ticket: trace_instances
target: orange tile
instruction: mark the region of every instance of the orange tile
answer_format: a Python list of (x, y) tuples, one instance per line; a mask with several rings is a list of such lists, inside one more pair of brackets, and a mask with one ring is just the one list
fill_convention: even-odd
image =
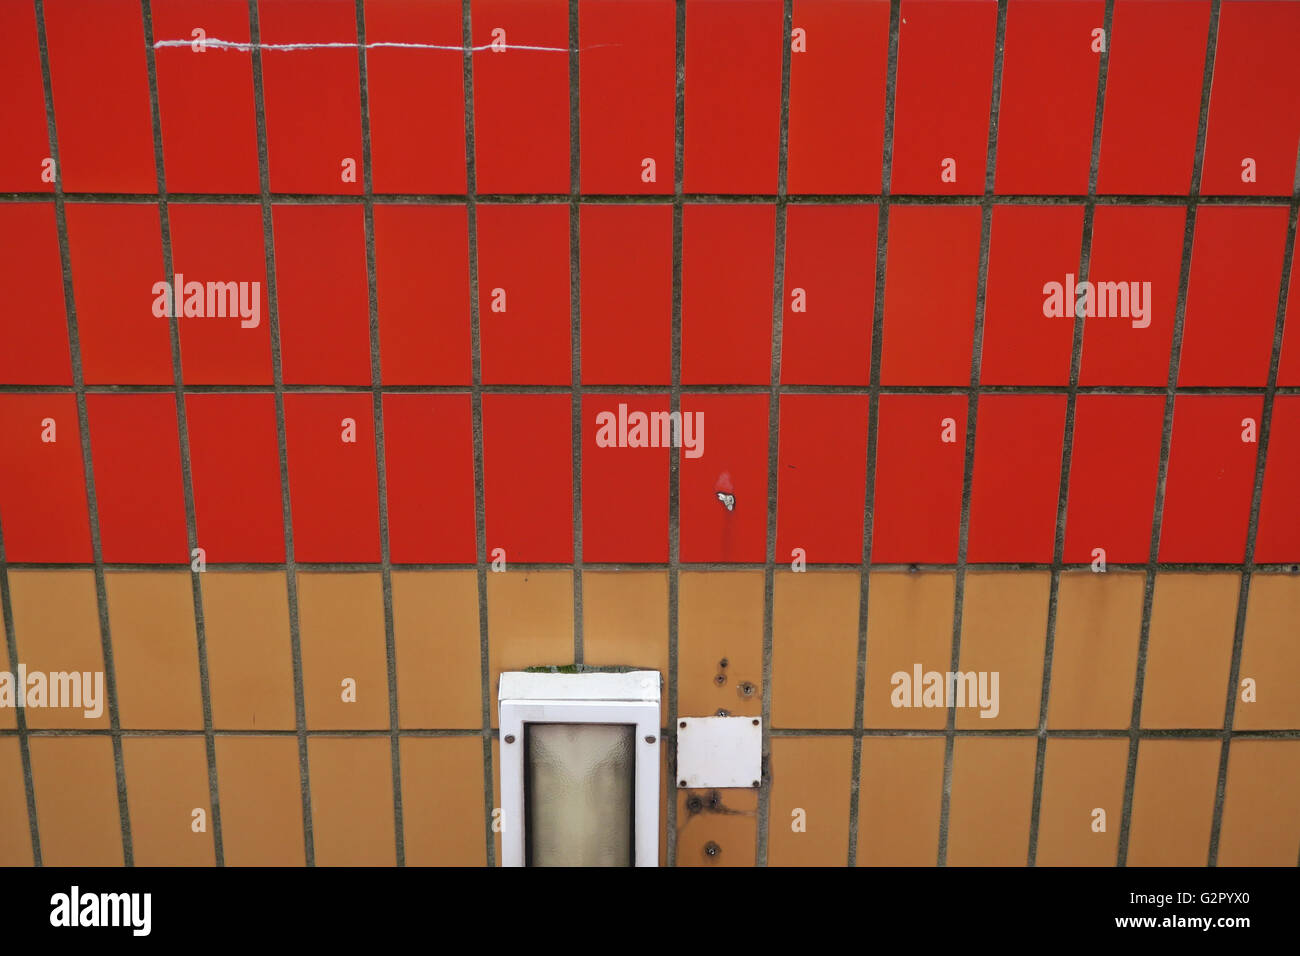
[(489, 574), (487, 580), (488, 616), (489, 625), (490, 713), (493, 727), (497, 722), (498, 677), (503, 670), (520, 670), (532, 666), (573, 664), (574, 629), (572, 572), (566, 570), (536, 572), (510, 571)]
[[(16, 695), (13, 705), (0, 705), (0, 729), (15, 729), (17, 725), (17, 717), (16, 708), (17, 700)], [(8, 673), (12, 675), (16, 668), (11, 668), (8, 655), (8, 643), (6, 633), (0, 629), (0, 673)], [(0, 594), (0, 628), (3, 628), (5, 609), (5, 602)], [(18, 691), (15, 685), (15, 696)], [(12, 679), (16, 682), (16, 675)]]
[(34, 862), (30, 833), (28, 810), (19, 741), (16, 737), (2, 737), (0, 741), (0, 866), (32, 866)]
[(117, 786), (112, 743), (108, 736), (90, 737), (34, 737), (29, 741), (43, 866), (123, 866), (124, 860)]
[(936, 866), (943, 783), (945, 740), (941, 737), (864, 737), (862, 741), (861, 772), (856, 863), (861, 866)]
[(668, 635), (668, 577), (666, 571), (587, 571), (582, 574), (584, 663), (595, 666), (628, 666), (659, 671), (663, 680), (661, 695), (661, 724), (667, 723)]
[(962, 673), (988, 674), (988, 689), (992, 690), (992, 673), (998, 673), (998, 693), (994, 705), (958, 707), (955, 726), (965, 729), (1037, 729), (1043, 682), (1043, 668), (1051, 578), (1048, 572), (1014, 571), (1010, 572), (969, 572), (965, 580), (960, 666)]
[(302, 796), (297, 737), (284, 735), (275, 737), (219, 736), (216, 740), (216, 751), (225, 864), (229, 866), (303, 866), (305, 861)]
[(1164, 572), (1157, 575), (1151, 617), (1141, 716), (1142, 728), (1181, 729), (1222, 728), (1241, 575), (1222, 573), (1205, 574)]
[(1239, 680), (1234, 715), (1234, 729), (1300, 729), (1300, 693), (1296, 692), (1296, 674), (1300, 672), (1300, 642), (1297, 638), (1297, 623), (1300, 619), (1300, 576), (1256, 573), (1251, 581), (1242, 651), (1240, 680), (1253, 679), (1253, 703), (1243, 700), (1244, 688)]
[[(728, 788), (719, 790), (677, 790), (677, 834), (676, 865), (680, 867), (709, 866), (734, 867), (754, 867), (756, 859), (758, 790)], [(710, 856), (709, 849), (717, 851)]]
[(484, 866), (486, 862), (482, 741), (478, 736), (442, 738), (405, 737), (400, 740), (401, 776), (405, 857), (408, 866)]
[(109, 727), (110, 716), (95, 584), (93, 572), (77, 570), (34, 571), (10, 570), (9, 579), (18, 661), (12, 663), (25, 665), (29, 676), (36, 672), (43, 674), (77, 672), (81, 684), (86, 673), (91, 673), (91, 684), (100, 689), (94, 710), (101, 711), (97, 717), (85, 717), (86, 707), (27, 707), (26, 712), (27, 725), (33, 729), (56, 728), (87, 729)]
[(308, 749), (315, 860), (319, 866), (392, 866), (396, 864), (395, 822), (392, 777), (392, 755), (390, 739), (377, 737), (311, 737), (308, 742)]
[(1300, 814), (1295, 795), (1300, 792), (1300, 740), (1235, 740), (1231, 743), (1217, 863), (1221, 866), (1262, 866), (1295, 867), (1300, 856)]
[(771, 790), (768, 864), (775, 866), (844, 866), (847, 860), (853, 741), (849, 736), (837, 737), (776, 737), (771, 740)]
[(940, 729), (946, 727), (947, 711), (943, 708), (892, 707), (892, 675), (900, 671), (911, 675), (917, 663), (925, 670), (948, 671), (951, 661), (953, 625), (955, 575), (951, 572), (876, 572), (871, 574), (869, 586), (864, 726), (870, 728), (905, 729)]
[(1139, 744), (1127, 859), (1128, 866), (1205, 866), (1207, 861), (1221, 747), (1219, 740), (1144, 739)]
[(105, 578), (121, 726), (125, 728), (162, 729), (203, 729), (203, 720), (191, 572), (187, 571), (111, 572)]
[(123, 739), (123, 757), (127, 780), (134, 860), (136, 866), (211, 866), (215, 864), (215, 855), (205, 740), (200, 736), (188, 737), (127, 737)]
[(772, 726), (783, 728), (851, 728), (854, 720), (861, 578), (858, 572), (826, 571), (793, 572), (785, 571), (775, 573), (773, 619)]
[(387, 729), (390, 724), (385, 630), (381, 576), (377, 573), (343, 573), (307, 572), (298, 574), (299, 628), (307, 728), (312, 729)]
[[(678, 603), (678, 713), (682, 716), (712, 716), (722, 709), (736, 716), (756, 716), (762, 713), (762, 650), (764, 602), (764, 576), (762, 571), (680, 572)], [(678, 863), (685, 859), (679, 850)]]
[(1096, 573), (1089, 571), (1065, 571), (1060, 577), (1049, 700), (1048, 726), (1052, 729), (1126, 729), (1130, 726), (1146, 573), (1115, 571)]
[[(1040, 866), (1115, 866), (1121, 825), (1129, 743), (1123, 739), (1074, 739), (1050, 738), (1046, 747), (1036, 861)], [(1099, 808), (1104, 815), (1095, 814)]]
[(502, 853), (501, 840), (501, 824), (500, 769), (500, 742), (499, 737), (494, 737), (491, 742), (493, 791), (492, 827), (494, 847), (494, 866), (501, 866)]
[(290, 730), (296, 727), (293, 686), (293, 677), (286, 576), (283, 572), (237, 572), (207, 571), (201, 577), (209, 681), (214, 727), (219, 730)]
[(481, 669), (477, 579), (476, 571), (400, 571), (392, 573), (392, 594), (400, 726), (407, 728), (479, 728), (482, 724)]
[(960, 737), (955, 739), (949, 817), (947, 863), (954, 866), (1024, 866), (1027, 862), (1028, 842), (1037, 746), (1035, 738)]

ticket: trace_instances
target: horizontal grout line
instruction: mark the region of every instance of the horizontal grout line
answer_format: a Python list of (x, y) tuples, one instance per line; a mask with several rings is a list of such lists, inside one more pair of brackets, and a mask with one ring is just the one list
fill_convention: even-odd
[[(979, 571), (1014, 571), (1037, 572), (1090, 570), (1090, 562), (972, 562), (958, 563), (889, 562), (861, 564), (805, 561), (805, 567), (821, 571), (920, 572), (952, 571), (963, 568)], [(678, 569), (693, 572), (762, 570), (766, 562), (619, 562), (511, 562), (507, 571), (533, 572), (581, 569), (587, 571), (642, 571)], [(1153, 566), (1164, 572), (1223, 572), (1300, 573), (1300, 563), (1161, 562)], [(312, 562), (294, 561), (294, 567), (305, 572), (380, 572), (384, 566), (382, 562)], [(189, 571), (189, 561), (170, 563), (162, 562), (106, 563), (99, 565), (107, 572), (158, 571)], [(12, 570), (90, 570), (98, 566), (92, 562), (56, 562), (0, 561), (0, 566)], [(208, 562), (204, 574), (216, 571), (274, 572), (287, 570), (284, 562)], [(412, 563), (390, 562), (394, 571), (473, 571), (478, 567), (476, 563)], [(1121, 572), (1144, 573), (1152, 565), (1136, 562), (1108, 562), (1106, 574)]]
[[(122, 729), (116, 732), (108, 728), (28, 728), (24, 732), (14, 728), (0, 728), (0, 737), (68, 737), (205, 738), (203, 729)], [(307, 737), (360, 738), (419, 737), (497, 738), (500, 728), (401, 728), (395, 731), (384, 729), (306, 729)], [(919, 737), (943, 739), (949, 732), (942, 728), (880, 728), (864, 727), (860, 733), (848, 728), (773, 728), (768, 733), (778, 737)], [(1222, 739), (1224, 732), (1221, 728), (1143, 728), (1137, 732), (1142, 739)], [(1048, 729), (1044, 735), (1049, 738), (1070, 739), (1130, 739), (1129, 729)], [(1036, 738), (1043, 734), (1036, 728), (957, 728), (950, 732), (959, 737), (1009, 737)], [(300, 732), (295, 729), (213, 729), (215, 737), (277, 737), (296, 738)], [(1300, 728), (1285, 729), (1257, 729), (1228, 731), (1233, 739), (1300, 739)], [(666, 741), (671, 735), (671, 728), (664, 726), (659, 730)]]
[[(981, 395), (1070, 395), (1069, 385), (896, 385), (874, 388), (864, 385), (781, 384), (774, 387), (779, 393), (795, 395)], [(510, 384), (472, 386), (468, 384), (446, 385), (382, 385), (382, 394), (436, 394), (469, 395), (476, 390), (486, 394), (591, 395), (670, 395), (670, 384), (615, 384), (589, 383), (576, 386)], [(176, 386), (160, 384), (102, 384), (83, 387), (86, 394), (173, 394)], [(1074, 391), (1086, 395), (1134, 395), (1167, 396), (1168, 390), (1162, 386), (1079, 385)], [(1265, 395), (1267, 386), (1179, 386), (1174, 390), (1177, 395), (1242, 396)], [(283, 386), (280, 391), (287, 394), (374, 394), (371, 385), (296, 384)], [(184, 394), (277, 394), (273, 384), (241, 385), (184, 385)], [(762, 385), (682, 384), (682, 394), (741, 394), (768, 395), (772, 389)], [(0, 384), (0, 394), (77, 394), (75, 386), (56, 384)], [(1278, 386), (1274, 392), (1285, 395), (1300, 394), (1300, 386)]]

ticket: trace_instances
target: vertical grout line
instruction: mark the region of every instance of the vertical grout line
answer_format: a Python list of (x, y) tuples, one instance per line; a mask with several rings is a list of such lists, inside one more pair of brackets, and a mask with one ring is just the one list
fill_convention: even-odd
[(771, 748), (772, 671), (774, 632), (775, 549), (777, 526), (781, 358), (784, 307), (789, 107), (791, 61), (792, 0), (783, 0), (781, 46), (782, 54), (777, 177), (774, 230), (774, 255), (768, 424), (767, 516), (762, 649), (762, 755), (766, 771), (762, 775), (757, 811), (756, 866), (767, 866), (772, 779)]
[(1126, 866), (1136, 779), (1143, 692), (1167, 479), (1171, 446), (1186, 304), (1203, 165), (1208, 115), (1220, 10), (1220, 0), (1212, 0), (1208, 28), (1195, 153), (1186, 209), (1185, 231), (1165, 396), (1165, 405), (1152, 529), (1144, 590), (1143, 605), (1129, 734), (1130, 742), (1126, 772), (1121, 825), (1117, 853), (1117, 866)]
[(363, 208), (368, 296), (372, 410), (376, 455), (381, 561), (381, 579), (387, 668), (396, 866), (405, 866), (404, 826), (400, 758), (400, 726), (394, 620), (389, 516), (387, 496), (382, 377), (382, 361), (378, 313), (372, 163), (372, 142), (369, 109), (368, 78), (368, 61), (363, 0), (355, 0), (360, 94), (360, 115), (362, 142)]
[(862, 767), (862, 733), (864, 725), (866, 664), (868, 647), (868, 615), (874, 524), (874, 503), (879, 427), (880, 373), (883, 342), (883, 321), (894, 119), (901, 1), (892, 0), (890, 8), (881, 172), (881, 198), (878, 205), (877, 242), (872, 320), (868, 422), (868, 437), (859, 610), (849, 816), (848, 866), (856, 867), (860, 811), (860, 794)]
[[(667, 802), (666, 825), (668, 830), (666, 861), (669, 867), (676, 867), (677, 825), (676, 733), (678, 719), (678, 635), (680, 552), (680, 450), (674, 449), (669, 456), (668, 640), (669, 670), (667, 677), (668, 709), (668, 732), (663, 738), (668, 751), (665, 763), (671, 772), (665, 775), (663, 794)], [(681, 380), (684, 140), (686, 7), (684, 0), (679, 0), (675, 5), (675, 78), (674, 190), (672, 204), (672, 287), (670, 413), (681, 416)]]
[[(33, 854), (33, 866), (42, 866), (42, 854), (31, 764), (29, 731), (27, 726), (25, 706), (15, 706), (16, 726), (28, 818), (29, 835)], [(16, 670), (18, 663), (14, 620), (2, 526), (0, 521), (0, 608), (3, 612), (3, 623), (6, 653), (12, 667)], [(23, 690), (18, 689), (19, 701), (25, 700)]]
[[(1047, 725), (1061, 576), (1064, 566), (1064, 549), (1077, 403), (1085, 318), (1076, 311), (1072, 343), (1058, 500), (1057, 517), (1049, 595), (1037, 740), (1027, 859), (1027, 866), (1036, 866), (1047, 743)], [(1088, 183), (1088, 196), (1084, 204), (1078, 277), (1080, 283), (1088, 279), (1096, 204), (1096, 189), (1099, 164), (1101, 128), (1108, 71), (1109, 45), (1100, 50)], [(1103, 36), (1108, 38), (1111, 32), (1114, 0), (1106, 0), (1103, 17)]]
[(315, 866), (315, 858), (300, 629), (297, 581), (287, 447), (287, 430), (281, 348), (271, 194), (269, 182), (269, 161), (258, 0), (248, 0), (250, 20), (250, 44), (256, 52), (251, 58), (252, 64), (264, 249), (266, 265), (269, 323), (271, 338), (273, 379), (285, 544), (285, 565), (295, 709), (303, 822), (305, 861), (307, 866)]
[[(985, 185), (980, 204), (982, 215), (968, 407), (968, 426), (965, 453), (958, 553), (955, 575), (953, 634), (950, 671), (957, 672), (959, 667), (964, 608), (964, 597), (979, 393), (981, 389), (981, 364), (991, 232), (1007, 7), (1007, 0), (998, 0), (994, 58), (986, 157)], [(943, 782), (940, 814), (937, 865), (946, 866), (952, 778), (954, 761), (956, 708), (955, 700), (947, 709)]]
[[(198, 546), (191, 459), (179, 329), (179, 309), (174, 306), (179, 299), (175, 285), (174, 257), (167, 195), (151, 0), (141, 0), (156, 173), (159, 192), (159, 210), (164, 279), (173, 290), (173, 307), (169, 322), (170, 343), (186, 523), (187, 550), (192, 559)], [(191, 563), (190, 578), (195, 621), (200, 689), (215, 866), (224, 866), (224, 855), (205, 625), (200, 574)]]
[[(1250, 591), (1255, 569), (1254, 558), (1278, 373), (1288, 303), (1300, 197), (1299, 192), (1291, 207), (1284, 246), (1278, 303), (1275, 321), (1275, 333), (1259, 427), (1256, 471), (1248, 521), (1248, 529), (1234, 632), (1234, 639), (1225, 707), (1221, 752), (1207, 863), (1212, 867), (1217, 866), (1226, 788), (1230, 748), (1233, 732)], [(1300, 154), (1296, 166), (1300, 172)]]
[[(109, 620), (98, 507), (92, 457), (86, 393), (79, 338), (66, 215), (65, 198), (56, 122), (43, 0), (35, 0), (35, 7), (50, 154), (55, 167), (54, 204), (68, 332), (74, 396), (76, 400), (92, 550), (93, 568), (109, 716), (124, 862), (125, 866), (134, 866), (134, 860), (110, 624)], [(17, 663), (16, 632), (12, 652)]]
[(496, 866), (493, 811), (494, 780), (491, 714), (493, 690), (490, 678), (485, 495), (484, 484), (484, 456), (477, 228), (472, 22), (472, 0), (462, 0), (463, 79), (465, 111), (466, 189), (467, 230), (470, 298), (472, 382), (471, 387), (472, 438), (474, 465), (476, 560), (480, 653), (481, 711), (481, 735), (483, 756), (485, 860), (488, 867)]
[(582, 480), (582, 444), (583, 400), (581, 362), (580, 260), (580, 79), (579, 0), (569, 0), (568, 8), (570, 161), (569, 233), (570, 249), (571, 417), (572, 434), (573, 606), (574, 632), (573, 645), (574, 665), (584, 664)]

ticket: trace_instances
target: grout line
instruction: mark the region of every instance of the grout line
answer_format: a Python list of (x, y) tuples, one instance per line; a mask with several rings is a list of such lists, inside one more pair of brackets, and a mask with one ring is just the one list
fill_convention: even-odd
[(577, 666), (584, 663), (582, 464), (583, 391), (581, 357), (580, 248), (580, 83), (579, 0), (568, 0), (570, 164), (569, 229), (570, 257), (571, 415), (572, 437), (572, 511), (573, 661)]
[[(31, 761), (29, 734), (25, 707), (15, 707), (16, 728), (13, 732), (7, 729), (0, 730), (0, 737), (15, 735), (19, 743), (19, 752), (27, 810), (29, 834), (32, 849), (34, 866), (42, 866), (42, 855)], [(4, 561), (5, 554), (2, 522), (0, 522), (0, 608), (3, 612), (5, 650), (10, 666), (16, 669), (18, 660), (11, 593), (7, 566)]]
[[(667, 751), (664, 763), (668, 771), (663, 782), (663, 795), (666, 802), (666, 863), (669, 868), (677, 866), (677, 807), (676, 748), (678, 716), (679, 607), (680, 603), (680, 452), (674, 451), (669, 456), (668, 639), (669, 672), (667, 676), (668, 712), (668, 732), (663, 739)], [(669, 396), (670, 412), (681, 414), (683, 218), (686, 5), (680, 2), (675, 5), (675, 84), (674, 187), (672, 203), (672, 267), (671, 368)]]
[[(283, 529), (285, 542), (285, 572), (289, 618), (295, 713), (303, 821), (305, 865), (315, 866), (315, 853), (308, 753), (296, 561), (295, 557), (287, 446), (287, 427), (283, 378), (271, 193), (269, 187), (269, 159), (261, 52), (251, 58), (258, 150), (264, 249), (267, 281), (268, 313), (271, 342), (278, 452), (280, 469)], [(249, 0), (250, 40), (255, 46), (260, 40), (260, 23), (257, 0)]]
[[(985, 186), (981, 202), (982, 217), (970, 380), (970, 387), (957, 564), (955, 578), (953, 635), (950, 669), (956, 673), (959, 664), (963, 623), (965, 585), (979, 395), (982, 389), (980, 379), (991, 231), (994, 186), (1007, 7), (1007, 0), (998, 0), (994, 58), (986, 152)], [(955, 744), (956, 704), (947, 707), (943, 785), (940, 811), (937, 865), (946, 866)]]
[[(216, 757), (205, 623), (200, 573), (191, 563), (190, 578), (196, 635), (200, 698), (202, 709), (209, 791), (209, 806), (215, 866), (225, 866)], [(160, 196), (158, 203), (164, 278), (171, 288), (175, 288), (174, 254), (166, 189), (165, 167), (160, 112), (151, 0), (141, 0), (156, 173)], [(175, 403), (186, 523), (187, 550), (194, 559), (198, 548), (196, 514), (178, 314), (168, 317)]]
[(1136, 781), (1142, 704), (1157, 567), (1174, 419), (1176, 390), (1183, 337), (1184, 323), (1206, 138), (1206, 133), (1220, 10), (1220, 0), (1212, 0), (1207, 36), (1196, 144), (1189, 193), (1187, 197), (1184, 242), (1171, 345), (1153, 521), (1144, 592), (1142, 615), (1130, 726), (1130, 743), (1126, 773), (1121, 825), (1117, 853), (1117, 866), (1126, 866), (1131, 828), (1132, 811)]
[[(134, 859), (125, 770), (122, 751), (120, 719), (104, 571), (100, 522), (92, 457), (87, 404), (78, 328), (69, 241), (63, 192), (63, 181), (49, 59), (43, 0), (35, 0), (38, 38), (50, 150), (55, 169), (54, 204), (68, 332), (74, 396), (76, 401), (93, 560), (93, 568), (112, 744), (124, 864), (133, 867)], [(15, 632), (15, 664), (17, 636)]]
[(360, 113), (362, 144), (363, 208), (368, 296), (372, 415), (375, 440), (381, 559), (381, 576), (387, 672), (396, 866), (406, 866), (399, 731), (400, 725), (395, 638), (389, 516), (387, 493), (381, 349), (377, 293), (376, 248), (373, 196), (372, 145), (368, 84), (368, 48), (366, 41), (364, 3), (360, 0), (355, 0), (360, 96)]
[(777, 167), (777, 197), (775, 203), (770, 375), (768, 414), (768, 454), (766, 536), (762, 648), (762, 751), (763, 769), (757, 803), (756, 866), (768, 866), (772, 774), (770, 734), (772, 703), (772, 669), (774, 646), (775, 554), (778, 503), (780, 395), (787, 227), (787, 208), (785, 200), (788, 174), (788, 145), (793, 5), (792, 0), (783, 0), (781, 46), (782, 54)]
[[(463, 71), (467, 193), (466, 197), (471, 331), (471, 390), (472, 436), (475, 501), (476, 569), (480, 649), (481, 715), (481, 736), (483, 757), (485, 861), (489, 868), (497, 865), (493, 823), (494, 775), (492, 746), (493, 734), (491, 722), (492, 690), (490, 676), (485, 497), (480, 318), (478, 266), (474, 91), (473, 78), (473, 54), (463, 55)], [(471, 0), (462, 0), (462, 41), (467, 48), (472, 44)]]
[[(1047, 730), (1055, 638), (1068, 511), (1069, 484), (1071, 473), (1081, 361), (1086, 319), (1076, 312), (1073, 334), (1058, 497), (1057, 520), (1049, 593), (1032, 801), (1027, 858), (1027, 866), (1036, 866), (1047, 743)], [(1082, 282), (1088, 278), (1095, 217), (1095, 201), (1099, 164), (1101, 133), (1110, 54), (1107, 46), (1099, 54), (1097, 87), (1088, 182), (1088, 199), (1084, 205), (1078, 277)], [(1103, 36), (1110, 37), (1113, 20), (1114, 0), (1106, 0), (1103, 17)]]
[(881, 175), (882, 195), (877, 214), (877, 241), (870, 363), (866, 488), (864, 502), (863, 547), (860, 574), (860, 591), (854, 713), (854, 734), (851, 769), (847, 866), (856, 867), (860, 811), (860, 794), (862, 771), (862, 751), (861, 734), (864, 724), (866, 667), (868, 647), (869, 600), (874, 523), (874, 503), (879, 427), (880, 376), (883, 345), (884, 300), (893, 145), (899, 30), (901, 11), (901, 0), (893, 0), (890, 11), (884, 115)]
[[(1268, 375), (1268, 388), (1265, 393), (1259, 427), (1256, 471), (1248, 521), (1248, 529), (1235, 625), (1233, 646), (1224, 715), (1223, 738), (1207, 863), (1212, 867), (1217, 866), (1226, 789), (1232, 729), (1234, 723), (1251, 585), (1253, 580), (1254, 558), (1274, 405), (1274, 398), (1282, 346), (1297, 229), (1297, 215), (1300, 210), (1300, 191), (1290, 211), (1284, 247), (1274, 337)], [(1297, 156), (1297, 170), (1300, 175), (1300, 155)]]

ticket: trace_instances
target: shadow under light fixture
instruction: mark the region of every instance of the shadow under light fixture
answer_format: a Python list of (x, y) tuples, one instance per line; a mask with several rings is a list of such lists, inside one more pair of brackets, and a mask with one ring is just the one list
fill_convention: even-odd
[(655, 670), (618, 673), (598, 672), (587, 673), (507, 672), (500, 675), (498, 708), (501, 739), (502, 862), (503, 866), (658, 866), (660, 737), (659, 733), (661, 678)]

